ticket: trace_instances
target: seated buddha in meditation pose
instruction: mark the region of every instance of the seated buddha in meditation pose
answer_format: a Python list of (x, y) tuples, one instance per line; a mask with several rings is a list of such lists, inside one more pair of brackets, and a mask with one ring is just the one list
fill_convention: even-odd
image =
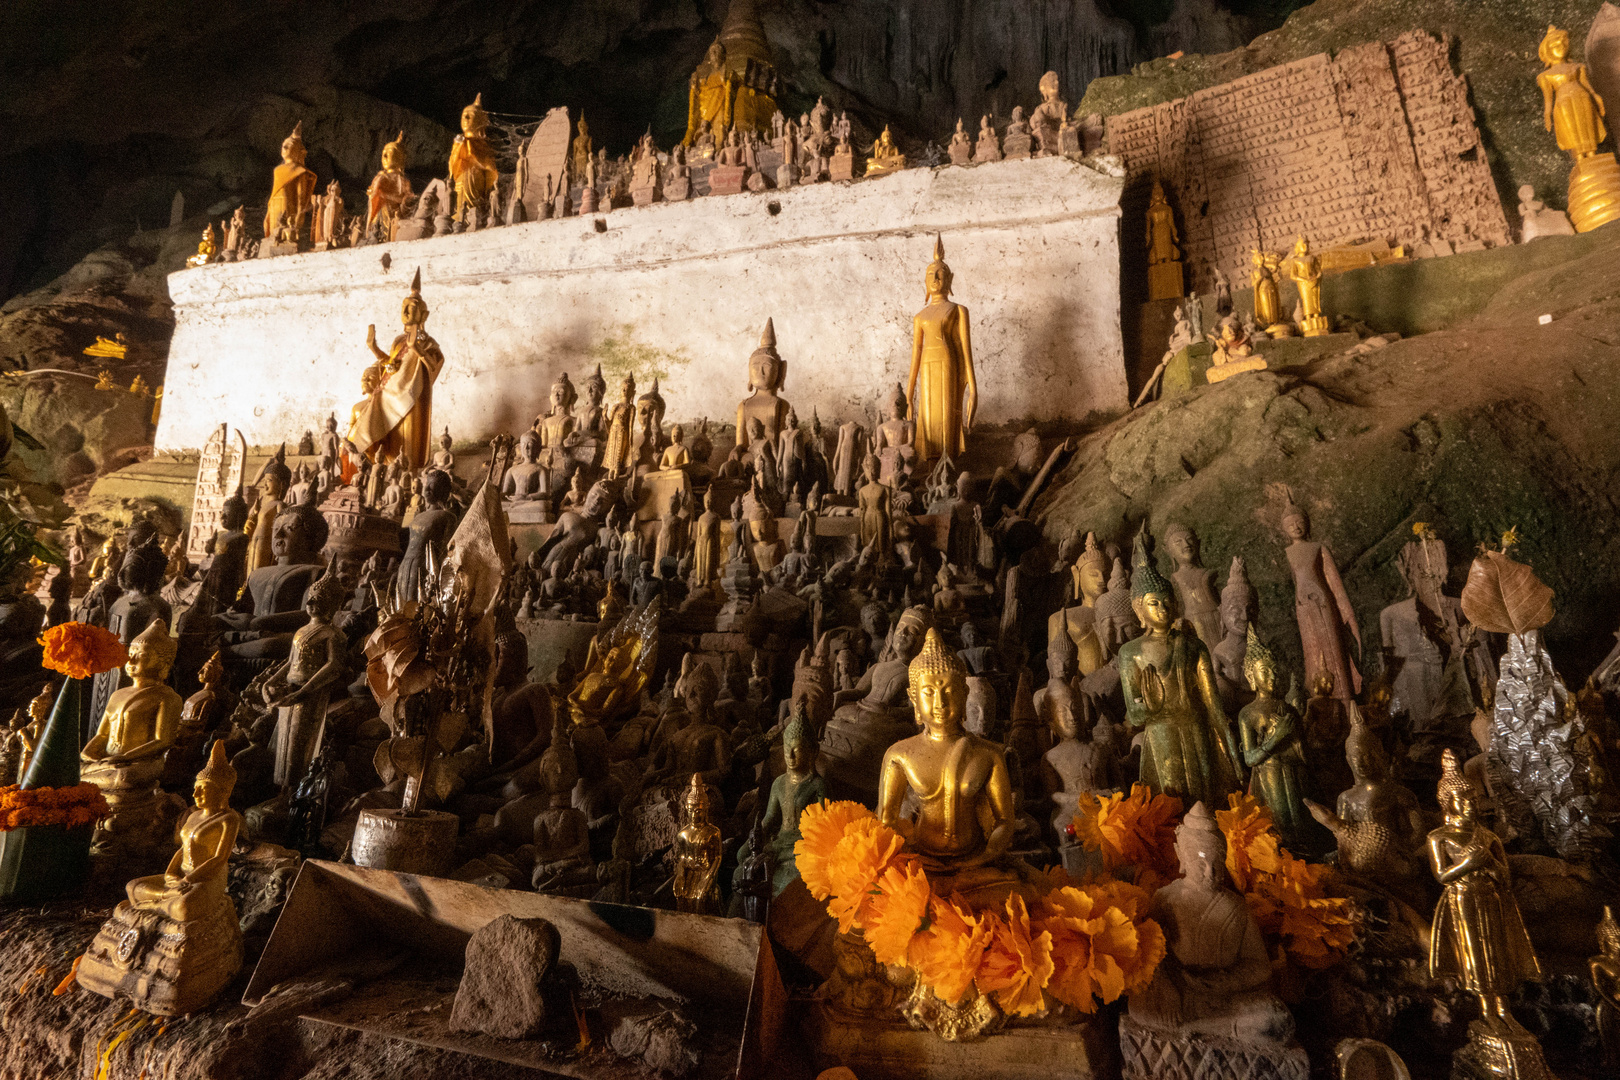
[(112, 692), (94, 735), (81, 751), (81, 775), (84, 781), (95, 784), (107, 799), (111, 812), (97, 824), (94, 842), (97, 852), (134, 855), (158, 838), (152, 837), (157, 787), (165, 769), (165, 755), (178, 735), (183, 699), (165, 683), (178, 651), (178, 641), (169, 635), (164, 620), (153, 621), (129, 646), (125, 672), (134, 683)]
[[(1001, 746), (966, 732), (963, 725), (968, 694), (966, 665), (944, 643), (937, 629), (929, 629), (924, 646), (909, 666), (909, 696), (923, 732), (890, 745), (882, 761), (878, 805), (878, 818), (905, 837), (907, 848), (919, 854), (941, 896), (959, 892), (974, 907), (998, 903), (1020, 886), (1019, 875), (1010, 867), (1001, 865), (1015, 835), (1017, 823), (1009, 774)], [(915, 820), (903, 816), (908, 791), (918, 805)]]

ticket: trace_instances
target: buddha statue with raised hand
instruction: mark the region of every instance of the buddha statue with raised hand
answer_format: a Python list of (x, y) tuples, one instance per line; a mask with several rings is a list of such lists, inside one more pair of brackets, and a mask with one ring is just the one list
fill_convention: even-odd
[(243, 820), (228, 804), (236, 778), (222, 740), (214, 742), (208, 764), (197, 776), (194, 791), (195, 806), (179, 824), (179, 847), (163, 873), (130, 881), (126, 887), (127, 899), (120, 903), (86, 952), (77, 970), (77, 980), (87, 989), (107, 997), (127, 996), (139, 1009), (162, 1016), (184, 1015), (203, 1008), (232, 980), (242, 964), (242, 941), (235, 908), (227, 891), (228, 861)]
[[(968, 733), (963, 726), (968, 693), (966, 664), (945, 645), (937, 629), (929, 629), (923, 648), (910, 663), (908, 693), (922, 732), (891, 745), (882, 760), (878, 801), (878, 818), (904, 836), (907, 848), (921, 856), (940, 895), (958, 894), (976, 907), (997, 903), (1019, 887), (1019, 877), (1011, 868), (997, 865), (1005, 860), (1017, 828), (1011, 780), (1001, 746)], [(917, 808), (915, 820), (903, 816), (909, 791)]]

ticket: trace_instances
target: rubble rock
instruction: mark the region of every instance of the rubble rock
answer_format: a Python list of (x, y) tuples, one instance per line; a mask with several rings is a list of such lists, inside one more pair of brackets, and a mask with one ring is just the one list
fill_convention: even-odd
[(475, 932), (467, 945), (465, 970), (455, 998), (450, 1021), (451, 1030), (473, 1031), (504, 1038), (534, 1038), (544, 1029), (548, 1008), (540, 985), (555, 965), (561, 944), (557, 929), (548, 920), (501, 915)]

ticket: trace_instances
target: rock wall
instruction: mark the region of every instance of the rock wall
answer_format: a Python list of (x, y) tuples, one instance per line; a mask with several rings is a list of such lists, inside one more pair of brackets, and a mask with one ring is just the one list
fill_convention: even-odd
[(458, 440), (523, 430), (544, 410), (552, 382), (565, 370), (579, 387), (599, 362), (616, 397), (616, 376), (659, 377), (670, 420), (731, 421), (747, 389), (746, 360), (769, 316), (788, 367), (784, 392), (803, 420), (864, 417), (909, 370), (912, 317), (924, 301), (923, 276), (939, 234), (954, 275), (954, 298), (971, 311), (982, 424), (1080, 417), (1126, 404), (1119, 314), (1118, 202), (1123, 181), (1064, 158), (906, 171), (878, 179), (663, 204), (416, 241), (184, 270), (169, 278), (177, 314), (157, 448), (200, 448), (221, 421), (240, 427), (251, 445), (295, 437), (334, 410), (345, 425), (371, 357), (363, 342), (370, 322), (384, 345), (397, 333), (399, 305), (418, 266), (431, 313), (427, 326), (448, 359), (434, 390), (434, 430), (448, 426)]
[(1331, 57), (1321, 53), (1194, 93), (1186, 98), (1108, 118), (1107, 147), (1123, 159), (1132, 179), (1160, 178), (1176, 210), (1194, 289), (1210, 291), (1216, 267), (1236, 282), (1244, 277), (1252, 247), (1285, 252), (1298, 234), (1307, 236), (1316, 248), (1373, 239), (1410, 245), (1428, 237), (1460, 244), (1506, 244), (1511, 238), (1468, 102), (1466, 82), (1450, 70), (1446, 42), (1415, 30), (1386, 43), (1372, 41)]

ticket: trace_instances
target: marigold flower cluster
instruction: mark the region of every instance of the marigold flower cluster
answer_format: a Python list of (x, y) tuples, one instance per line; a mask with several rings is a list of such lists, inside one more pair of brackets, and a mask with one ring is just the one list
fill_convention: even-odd
[(999, 907), (975, 909), (959, 895), (940, 897), (916, 856), (905, 851), (903, 838), (857, 802), (823, 802), (805, 810), (795, 854), (801, 877), (815, 899), (826, 901), (842, 932), (859, 930), (880, 963), (907, 966), (941, 1000), (956, 1005), (974, 990), (991, 998), (1008, 1015), (1029, 1016), (1045, 1012), (1049, 997), (1087, 1013), (1147, 984), (1166, 950), (1162, 928), (1146, 916), (1149, 894), (1132, 884), (1110, 881), (1075, 886), (1059, 875), (1053, 888), (1031, 906), (1017, 893)]
[(44, 647), (43, 666), (74, 679), (83, 679), (124, 665), (128, 659), (128, 651), (116, 635), (103, 628), (81, 622), (69, 622), (46, 630), (38, 640)]
[[(1215, 811), (1216, 822), (1226, 839), (1226, 865), (1233, 888), (1243, 895), (1265, 938), (1276, 966), (1291, 961), (1307, 968), (1325, 968), (1342, 961), (1355, 937), (1356, 919), (1353, 901), (1338, 893), (1331, 868), (1301, 860), (1284, 849), (1268, 808), (1248, 794), (1231, 794), (1228, 809)], [(1082, 797), (1074, 826), (1077, 843), (1100, 853), (1107, 872), (1132, 867), (1136, 883), (1150, 893), (1160, 884), (1181, 876), (1174, 848), (1174, 832), (1184, 813), (1180, 798), (1153, 794), (1145, 785), (1135, 784), (1129, 794)]]
[(100, 789), (92, 783), (81, 783), (75, 786), (62, 788), (42, 787), (24, 789), (16, 785), (0, 787), (0, 832), (26, 827), (61, 825), (70, 829), (89, 826), (108, 814), (109, 807)]

